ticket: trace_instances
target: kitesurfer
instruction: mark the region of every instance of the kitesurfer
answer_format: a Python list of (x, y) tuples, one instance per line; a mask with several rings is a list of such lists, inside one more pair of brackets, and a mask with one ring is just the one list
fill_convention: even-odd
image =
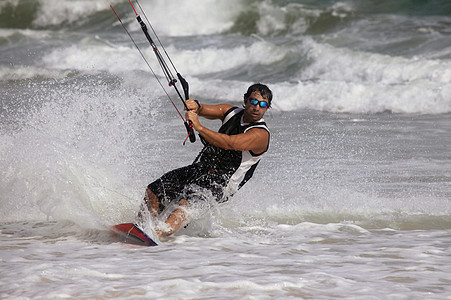
[[(264, 114), (271, 106), (272, 92), (266, 85), (258, 83), (250, 86), (244, 96), (244, 108), (233, 106), (229, 104), (209, 105), (200, 103), (193, 99), (186, 100), (186, 119), (192, 122), (193, 127), (199, 134), (204, 144), (203, 148), (192, 164), (169, 172), (148, 185), (145, 197), (138, 216), (140, 220), (147, 210), (154, 219), (171, 203), (178, 204), (165, 221), (166, 227), (155, 230), (159, 238), (171, 235), (182, 227), (187, 221), (186, 208), (194, 201), (199, 190), (209, 191), (216, 201), (224, 202), (240, 188), (251, 178), (258, 163), (269, 147), (270, 133), (263, 119)], [(198, 116), (213, 120), (218, 119), (223, 121), (218, 133), (209, 129), (200, 123)]]

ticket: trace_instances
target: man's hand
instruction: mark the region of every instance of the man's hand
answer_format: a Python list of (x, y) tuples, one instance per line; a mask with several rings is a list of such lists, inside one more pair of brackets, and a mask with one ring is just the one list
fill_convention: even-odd
[(193, 126), (195, 130), (198, 130), (199, 126), (201, 126), (199, 122), (198, 115), (199, 108), (199, 104), (195, 101), (192, 99), (188, 99), (185, 103), (188, 110), (185, 115), (185, 118), (193, 123)]
[[(193, 126), (196, 131), (199, 131), (200, 128), (202, 128), (202, 125), (200, 124), (198, 116), (195, 110), (188, 110), (185, 115), (186, 119), (192, 122)], [(197, 106), (196, 102), (193, 101), (196, 106)], [(187, 104), (188, 108), (190, 107)]]
[[(197, 114), (199, 110), (200, 106), (197, 102), (192, 99), (189, 99), (185, 101), (185, 103), (188, 109), (188, 111), (193, 111)], [(186, 111), (186, 108), (185, 109)]]

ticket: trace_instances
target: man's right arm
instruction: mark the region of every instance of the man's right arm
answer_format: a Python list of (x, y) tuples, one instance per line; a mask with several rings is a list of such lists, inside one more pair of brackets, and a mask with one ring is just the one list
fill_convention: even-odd
[(199, 116), (201, 116), (205, 118), (213, 120), (214, 119), (218, 119), (223, 120), (225, 113), (234, 106), (227, 104), (209, 105), (196, 102), (194, 100), (190, 99), (185, 102), (190, 110), (195, 110)]

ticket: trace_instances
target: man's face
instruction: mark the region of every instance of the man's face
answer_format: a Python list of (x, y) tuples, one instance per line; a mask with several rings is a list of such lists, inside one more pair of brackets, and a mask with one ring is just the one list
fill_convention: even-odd
[[(250, 123), (255, 122), (261, 119), (269, 107), (269, 104), (267, 100), (261, 96), (260, 92), (256, 91), (253, 91), (249, 98), (244, 100), (245, 107), (244, 116), (244, 120), (246, 123)], [(265, 108), (260, 106), (260, 102), (264, 102), (268, 104)], [(256, 104), (252, 104), (251, 101), (256, 101), (255, 100), (260, 101)]]

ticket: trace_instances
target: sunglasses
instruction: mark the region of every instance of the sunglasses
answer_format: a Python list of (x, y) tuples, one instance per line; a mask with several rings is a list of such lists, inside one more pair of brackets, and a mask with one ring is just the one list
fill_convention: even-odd
[(261, 108), (265, 108), (269, 106), (268, 102), (262, 101), (260, 101), (254, 98), (249, 98), (249, 100), (252, 105), (256, 105), (258, 104)]

